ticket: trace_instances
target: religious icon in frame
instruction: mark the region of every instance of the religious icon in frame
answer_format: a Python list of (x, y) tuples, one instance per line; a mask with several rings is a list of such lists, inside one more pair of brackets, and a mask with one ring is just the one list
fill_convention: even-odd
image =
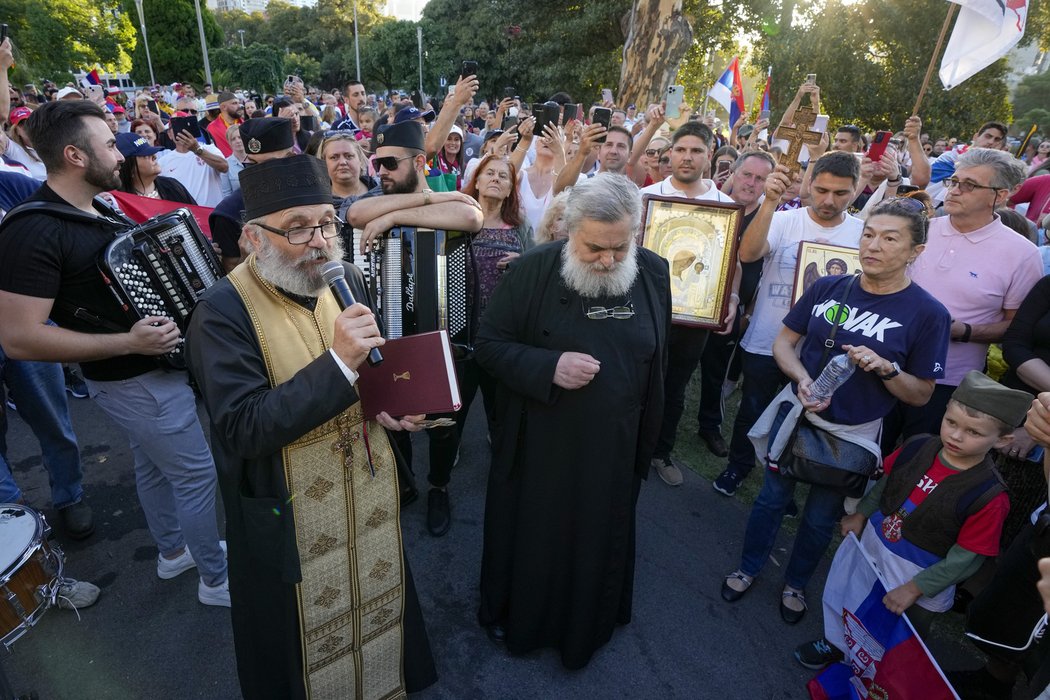
[(731, 284), (736, 268), (736, 250), (743, 212), (742, 205), (645, 194), (643, 202), (642, 245), (668, 261), (671, 280), (671, 302), (672, 322), (676, 324), (723, 330), (730, 297)]
[(817, 280), (824, 276), (848, 274), (854, 274), (861, 271), (859, 249), (808, 241), (803, 241), (799, 245), (791, 302), (792, 307), (810, 286)]

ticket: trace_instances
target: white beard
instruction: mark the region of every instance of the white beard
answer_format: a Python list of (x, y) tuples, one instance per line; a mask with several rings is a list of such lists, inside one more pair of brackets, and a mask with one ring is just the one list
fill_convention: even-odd
[(256, 263), (260, 275), (274, 286), (298, 296), (315, 297), (326, 287), (320, 273), (319, 266), (301, 267), (301, 263), (317, 259), (330, 260), (342, 260), (344, 253), (342, 241), (339, 236), (327, 240), (328, 246), (327, 250), (304, 247), (305, 251), (303, 255), (292, 261), (285, 257), (269, 240), (265, 235), (261, 235), (256, 250)]
[(577, 257), (571, 239), (563, 248), (561, 256), (561, 276), (568, 287), (586, 298), (614, 297), (626, 295), (631, 289), (637, 276), (638, 269), (636, 245), (632, 242), (628, 252), (622, 262), (614, 262), (612, 271), (602, 272), (605, 268), (600, 262), (584, 263)]

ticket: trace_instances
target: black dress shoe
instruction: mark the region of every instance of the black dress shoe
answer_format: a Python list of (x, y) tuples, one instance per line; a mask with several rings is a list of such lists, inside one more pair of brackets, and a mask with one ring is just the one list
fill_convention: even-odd
[(431, 487), (428, 498), (427, 529), (432, 536), (439, 537), (447, 533), (451, 525), (449, 497), (446, 490)]
[(93, 534), (94, 530), (93, 518), (91, 509), (85, 502), (81, 501), (58, 511), (64, 530), (69, 537), (78, 540), (85, 539)]
[[(725, 577), (723, 581), (721, 589), (721, 597), (727, 602), (735, 602), (741, 598), (747, 593), (754, 581), (752, 578), (749, 583), (740, 572), (735, 572)], [(746, 584), (744, 590), (737, 590), (729, 586), (729, 580), (734, 578)]]
[(718, 431), (702, 430), (698, 430), (698, 435), (705, 444), (708, 450), (715, 456), (721, 458), (728, 456), (728, 449), (724, 440)]
[[(785, 590), (782, 596), (780, 607), (780, 613), (782, 618), (786, 623), (794, 625), (801, 621), (806, 614), (807, 606), (804, 598), (801, 594), (797, 594)], [(795, 610), (788, 607), (784, 604), (784, 599), (789, 596), (800, 600), (803, 606), (802, 610)]]
[(494, 623), (486, 626), (486, 631), (490, 640), (497, 644), (504, 644), (506, 640), (506, 630), (502, 625)]

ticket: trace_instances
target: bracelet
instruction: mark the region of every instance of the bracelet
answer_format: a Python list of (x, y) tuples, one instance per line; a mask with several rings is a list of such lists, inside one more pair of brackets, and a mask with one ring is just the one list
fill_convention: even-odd
[(902, 179), (900, 178), (896, 178), (898, 179), (891, 180), (887, 180), (887, 184), (889, 185), (898, 186), (902, 183)]
[(959, 342), (968, 343), (970, 340), (972, 332), (972, 326), (967, 323), (963, 323), (964, 327), (964, 331), (962, 335), (959, 339)]

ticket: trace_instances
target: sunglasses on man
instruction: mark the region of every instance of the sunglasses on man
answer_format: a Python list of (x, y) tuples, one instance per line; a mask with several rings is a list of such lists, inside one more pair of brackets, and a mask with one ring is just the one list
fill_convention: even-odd
[(416, 156), (393, 157), (395, 156), (379, 157), (373, 156), (370, 161), (375, 171), (378, 172), (382, 168), (386, 169), (389, 173), (397, 170), (401, 161), (413, 159)]

